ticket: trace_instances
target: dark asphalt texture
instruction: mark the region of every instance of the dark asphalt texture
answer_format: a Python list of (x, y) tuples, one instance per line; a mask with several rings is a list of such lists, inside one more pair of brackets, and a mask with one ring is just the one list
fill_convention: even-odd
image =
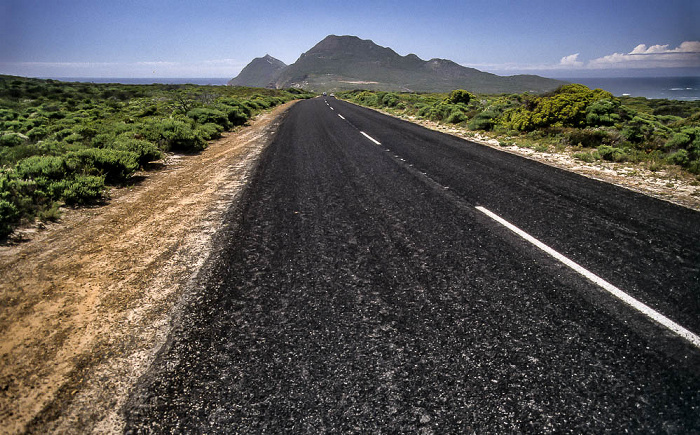
[[(229, 211), (229, 226), (217, 236), (217, 250), (183, 304), (168, 342), (124, 409), (130, 433), (700, 433), (700, 350), (644, 317), (476, 210), (475, 205), (485, 207), (697, 334), (700, 328), (700, 214), (689, 210), (429, 130), (334, 99), (317, 98), (293, 105), (265, 152), (243, 197)], [(378, 146), (360, 134), (361, 130), (382, 143)]]

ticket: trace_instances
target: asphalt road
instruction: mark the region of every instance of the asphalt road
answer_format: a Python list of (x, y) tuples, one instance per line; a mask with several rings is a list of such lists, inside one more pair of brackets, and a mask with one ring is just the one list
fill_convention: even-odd
[(606, 290), (528, 242), (475, 207), (487, 209), (694, 334), (700, 333), (700, 213), (422, 128), (329, 97), (300, 102), (291, 109), (263, 155), (244, 197), (229, 211), (230, 224), (218, 237), (218, 249), (187, 299), (168, 343), (124, 410), (128, 433), (608, 433), (700, 433), (700, 348), (609, 294)]

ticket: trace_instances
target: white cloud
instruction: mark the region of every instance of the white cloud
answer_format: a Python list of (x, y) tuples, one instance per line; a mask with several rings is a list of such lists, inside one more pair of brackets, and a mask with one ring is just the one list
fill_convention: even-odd
[(685, 41), (676, 48), (670, 49), (668, 45), (653, 45), (648, 47), (644, 44), (639, 44), (630, 53), (616, 53), (592, 60), (587, 64), (587, 68), (594, 69), (600, 69), (617, 68), (621, 69), (630, 68), (673, 68), (700, 67), (700, 41)]
[(562, 57), (558, 63), (540, 64), (522, 64), (512, 63), (490, 64), (463, 64), (466, 66), (501, 74), (530, 73), (548, 75), (557, 75), (579, 73), (593, 74), (598, 70), (610, 70), (614, 69), (619, 71), (630, 70), (640, 71), (644, 69), (700, 68), (700, 41), (685, 41), (677, 47), (671, 49), (669, 45), (651, 45), (639, 44), (627, 53), (615, 53), (587, 61), (580, 59), (580, 52)]
[(580, 53), (577, 53), (567, 56), (561, 58), (559, 65), (565, 67), (572, 67), (576, 68), (580, 67), (584, 65), (584, 63), (580, 61), (578, 61), (578, 57)]

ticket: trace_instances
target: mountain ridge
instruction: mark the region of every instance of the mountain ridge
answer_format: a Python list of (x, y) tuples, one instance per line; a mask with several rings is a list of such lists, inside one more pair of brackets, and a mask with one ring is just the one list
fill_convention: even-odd
[(239, 75), (228, 82), (228, 85), (233, 86), (268, 87), (274, 87), (275, 78), (280, 71), (288, 66), (285, 63), (267, 54), (264, 57), (256, 58), (245, 67), (243, 69)]
[(405, 56), (400, 55), (390, 48), (377, 45), (372, 41), (349, 35), (340, 36), (329, 35), (299, 57), (293, 64), (277, 69), (271, 73), (267, 70), (256, 77), (253, 73), (260, 68), (258, 57), (229, 83), (251, 86), (255, 83), (269, 82), (266, 87), (281, 88), (296, 87), (314, 91), (336, 91), (362, 88), (371, 90), (421, 92), (446, 92), (460, 88), (479, 93), (518, 93), (529, 91), (540, 93), (553, 90), (566, 82), (532, 75), (501, 76), (460, 65), (448, 59), (434, 58), (426, 61), (412, 53)]

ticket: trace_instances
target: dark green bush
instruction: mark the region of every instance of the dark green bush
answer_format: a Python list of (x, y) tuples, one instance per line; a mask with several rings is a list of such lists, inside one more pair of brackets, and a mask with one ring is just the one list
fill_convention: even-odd
[(6, 133), (1, 135), (0, 136), (0, 147), (11, 147), (21, 145), (27, 141), (21, 134), (15, 133)]
[(566, 136), (566, 140), (569, 145), (575, 146), (579, 145), (588, 148), (596, 148), (604, 144), (608, 143), (610, 138), (607, 132), (602, 130), (588, 129), (573, 129)]
[(383, 96), (383, 97), (381, 101), (382, 105), (386, 106), (387, 107), (396, 107), (399, 102), (400, 101), (397, 95), (393, 93), (388, 93)]
[[(560, 127), (585, 127), (589, 115), (588, 108), (595, 103), (604, 100), (614, 101), (614, 97), (608, 92), (599, 89), (593, 90), (579, 84), (572, 84), (563, 86), (549, 96), (538, 97), (526, 100), (524, 106), (509, 110), (504, 117), (504, 121), (509, 128), (521, 131), (530, 131), (551, 126)], [(600, 118), (600, 113), (607, 113), (608, 106), (602, 105), (590, 113), (593, 121), (596, 115)]]
[(619, 162), (626, 161), (628, 158), (627, 153), (622, 149), (606, 145), (602, 145), (597, 148), (599, 154), (602, 159), (610, 161)]
[(210, 108), (196, 108), (187, 112), (187, 117), (194, 119), (197, 123), (202, 124), (212, 123), (220, 125), (225, 129), (230, 128), (230, 123), (229, 118), (227, 114), (219, 110)]
[(151, 120), (141, 128), (141, 132), (146, 139), (159, 145), (160, 149), (188, 152), (196, 152), (205, 149), (207, 145), (206, 141), (199, 135), (193, 129), (189, 123), (174, 119)]
[(250, 113), (246, 107), (236, 102), (230, 105), (221, 103), (217, 105), (217, 109), (225, 114), (231, 126), (243, 125), (249, 119)]
[(690, 162), (687, 167), (687, 170), (692, 173), (698, 175), (700, 175), (700, 159), (698, 159)]
[(589, 105), (586, 110), (586, 125), (595, 127), (596, 126), (610, 126), (620, 121), (621, 117), (617, 112), (620, 106), (620, 101), (616, 99), (610, 99), (606, 98), (594, 102)]
[(162, 159), (163, 155), (162, 151), (154, 144), (146, 140), (121, 137), (111, 144), (111, 148), (118, 150), (131, 152), (137, 155), (137, 161), (140, 166), (143, 166), (150, 162)]
[(9, 109), (0, 108), (0, 121), (8, 121), (17, 119), (19, 117), (19, 113), (13, 110)]
[(43, 126), (37, 126), (28, 131), (27, 135), (31, 141), (37, 141), (44, 138), (48, 135), (48, 130)]
[(450, 113), (447, 117), (446, 120), (447, 123), (457, 124), (466, 121), (467, 119), (466, 115), (461, 109), (455, 108)]
[(15, 205), (3, 199), (0, 199), (0, 238), (6, 237), (8, 235), (12, 232), (14, 224), (17, 222), (19, 215), (18, 211)]
[(115, 140), (115, 135), (112, 133), (101, 133), (92, 138), (91, 145), (96, 148), (102, 148), (109, 147)]
[(467, 127), (472, 130), (483, 130), (488, 131), (492, 130), (497, 120), (498, 114), (492, 111), (487, 110), (479, 113), (471, 119)]
[(63, 157), (55, 156), (42, 156), (36, 155), (20, 160), (15, 167), (15, 172), (19, 178), (24, 179), (47, 178), (45, 179), (56, 180), (64, 178), (71, 173)]
[(51, 185), (56, 193), (60, 192), (59, 196), (64, 200), (66, 204), (71, 205), (89, 204), (103, 197), (105, 189), (105, 178), (101, 176), (79, 175), (73, 179), (60, 181)]
[(78, 151), (70, 152), (66, 155), (67, 165), (88, 175), (104, 176), (105, 182), (110, 183), (119, 183), (124, 181), (139, 168), (139, 155), (133, 152), (114, 149), (97, 149), (91, 148)]
[(689, 154), (685, 149), (681, 149), (670, 155), (668, 157), (669, 162), (682, 166), (687, 166), (690, 162)]
[(206, 140), (210, 140), (217, 139), (221, 137), (221, 133), (224, 131), (223, 127), (218, 124), (212, 123), (208, 123), (197, 127), (197, 133)]
[(596, 152), (591, 153), (587, 152), (578, 152), (573, 154), (573, 157), (588, 163), (591, 163), (598, 159), (601, 156)]
[(454, 90), (450, 93), (446, 99), (447, 103), (455, 104), (459, 103), (468, 104), (473, 97), (473, 95), (467, 91), (462, 89), (457, 89), (459, 90)]

